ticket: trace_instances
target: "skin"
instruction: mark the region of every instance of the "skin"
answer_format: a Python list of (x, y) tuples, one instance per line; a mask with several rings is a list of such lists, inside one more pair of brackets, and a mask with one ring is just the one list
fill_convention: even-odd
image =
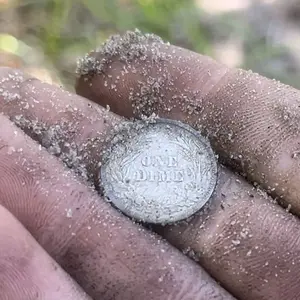
[[(184, 121), (209, 135), (213, 148), (220, 157), (221, 166), (217, 188), (207, 208), (190, 219), (176, 225), (154, 228), (158, 234), (151, 233), (120, 214), (100, 198), (78, 169), (86, 168), (86, 174), (94, 174), (106, 141), (114, 127), (123, 117), (142, 116), (135, 110), (129, 93), (138, 90), (140, 82), (147, 81), (142, 72), (126, 73), (114, 91), (105, 85), (108, 74), (112, 81), (119, 73), (121, 66), (117, 56), (104, 73), (79, 79), (76, 86), (77, 96), (27, 77), (19, 71), (6, 68), (0, 69), (0, 85), (3, 90), (18, 97), (8, 97), (6, 93), (0, 92), (0, 167), (0, 215), (0, 266), (14, 266), (0, 268), (1, 299), (24, 299), (25, 292), (27, 299), (42, 299), (65, 298), (65, 292), (73, 299), (89, 299), (85, 292), (94, 299), (239, 299), (243, 300), (272, 299), (300, 299), (300, 286), (298, 280), (300, 242), (297, 234), (300, 228), (299, 214), (300, 210), (299, 162), (297, 157), (300, 91), (248, 72), (228, 68), (206, 57), (172, 46), (162, 46), (161, 50), (171, 55), (171, 59), (159, 68), (151, 63), (151, 52), (143, 65), (136, 63), (136, 70), (147, 65), (153, 77), (161, 77), (166, 70), (170, 76), (161, 86), (163, 96), (155, 109), (160, 116)], [(65, 167), (67, 146), (53, 156), (48, 135), (37, 133), (36, 123), (48, 128), (60, 124), (60, 142), (74, 143), (74, 151), (85, 156), (70, 170)], [(186, 103), (199, 108), (190, 114), (185, 110)], [(105, 110), (105, 105), (110, 105), (112, 113)], [(294, 215), (284, 209), (288, 204)], [(281, 206), (274, 202), (274, 197), (280, 201)], [(47, 282), (43, 277), (47, 268)], [(27, 121), (20, 121), (19, 114)], [(193, 259), (183, 254), (188, 253)]]

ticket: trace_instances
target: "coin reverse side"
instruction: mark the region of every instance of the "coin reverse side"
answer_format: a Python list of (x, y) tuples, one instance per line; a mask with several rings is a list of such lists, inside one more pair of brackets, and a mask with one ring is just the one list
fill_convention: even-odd
[(100, 171), (100, 181), (105, 196), (119, 209), (125, 214), (137, 220), (148, 223), (165, 224), (182, 220), (194, 214), (206, 204), (213, 193), (217, 180), (217, 164), (215, 156), (207, 140), (192, 128), (179, 122), (165, 119), (158, 119), (146, 125), (139, 120), (141, 126), (137, 126), (137, 121), (127, 132), (126, 138), (120, 140), (112, 145), (109, 156), (102, 165)]

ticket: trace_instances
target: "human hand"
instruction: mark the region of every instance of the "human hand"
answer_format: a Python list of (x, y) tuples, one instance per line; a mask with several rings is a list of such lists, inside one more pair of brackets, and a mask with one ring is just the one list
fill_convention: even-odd
[[(88, 100), (64, 91), (58, 88), (27, 77), (19, 71), (1, 67), (0, 72), (0, 127), (0, 200), (0, 282), (1, 290), (0, 299), (90, 299), (139, 299), (209, 299), (233, 299), (230, 295), (213, 281), (206, 272), (170, 245), (140, 226), (136, 225), (113, 208), (97, 194), (90, 183), (97, 172), (103, 146), (110, 137), (111, 131), (122, 119)], [(61, 161), (70, 169), (66, 168)]]
[[(114, 112), (127, 117), (155, 112), (160, 116), (184, 121), (208, 134), (214, 149), (220, 156), (220, 161), (229, 167), (244, 173), (248, 181), (258, 183), (291, 207), (296, 215), (299, 211), (297, 144), (298, 130), (298, 91), (244, 71), (231, 70), (207, 58), (176, 47), (151, 42), (133, 34), (138, 40), (130, 40), (128, 52), (138, 54), (132, 61), (122, 62), (124, 55), (111, 59), (106, 55), (98, 75), (94, 60), (80, 68), (90, 76), (82, 76), (77, 85), (77, 92), (95, 103), (32, 79), (26, 80), (13, 74), (20, 72), (7, 69), (1, 69), (0, 111), (10, 118), (31, 137), (72, 167), (72, 171), (65, 170), (57, 159), (42, 150), (3, 116), (1, 116), (0, 151), (0, 176), (1, 204), (12, 213), (14, 218), (3, 208), (1, 227), (1, 263), (14, 268), (5, 268), (1, 278), (4, 285), (4, 298), (25, 299), (21, 292), (39, 293), (41, 299), (60, 298), (71, 291), (79, 298), (84, 297), (80, 289), (52, 260), (32, 238), (21, 240), (25, 230), (15, 219), (19, 220), (40, 244), (81, 286), (90, 295), (96, 299), (234, 299), (205, 274), (204, 268), (233, 295), (240, 299), (296, 299), (300, 293), (297, 276), (299, 264), (298, 253), (300, 247), (296, 233), (299, 227), (299, 220), (274, 203), (262, 192), (228, 169), (221, 167), (219, 179), (210, 209), (198, 214), (191, 220), (157, 229), (171, 244), (193, 257), (198, 264), (193, 262), (154, 235), (132, 223), (99, 198), (84, 182), (80, 182), (74, 174), (91, 179), (87, 174), (95, 174), (102, 147), (111, 129), (121, 118), (96, 105), (109, 105)], [(125, 42), (116, 41), (114, 50), (124, 50)], [(38, 281), (46, 275), (40, 262), (49, 267), (46, 281)], [(13, 243), (5, 242), (13, 240), (7, 228), (15, 228)]]

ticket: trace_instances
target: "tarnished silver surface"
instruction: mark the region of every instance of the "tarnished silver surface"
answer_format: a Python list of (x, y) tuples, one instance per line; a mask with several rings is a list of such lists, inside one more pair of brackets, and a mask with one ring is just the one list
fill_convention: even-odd
[(127, 215), (143, 222), (166, 224), (184, 219), (194, 214), (205, 205), (213, 193), (217, 180), (217, 164), (215, 156), (207, 140), (190, 127), (179, 122), (163, 119), (158, 119), (153, 123), (145, 125), (142, 120), (126, 129), (126, 133), (113, 144), (108, 158), (103, 164), (100, 171), (100, 181), (106, 197), (118, 208)]

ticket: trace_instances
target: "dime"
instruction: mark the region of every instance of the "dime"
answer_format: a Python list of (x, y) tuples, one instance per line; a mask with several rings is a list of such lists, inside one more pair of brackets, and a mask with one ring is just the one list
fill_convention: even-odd
[(209, 200), (215, 188), (217, 180), (217, 164), (215, 156), (207, 140), (192, 128), (180, 122), (166, 119), (157, 119), (152, 122), (139, 121), (133, 123), (120, 133), (120, 137), (111, 146), (108, 157), (103, 161), (100, 171), (100, 182), (105, 196), (116, 207), (128, 216), (143, 222), (157, 224), (163, 224), (172, 223), (189, 217), (201, 209)]

